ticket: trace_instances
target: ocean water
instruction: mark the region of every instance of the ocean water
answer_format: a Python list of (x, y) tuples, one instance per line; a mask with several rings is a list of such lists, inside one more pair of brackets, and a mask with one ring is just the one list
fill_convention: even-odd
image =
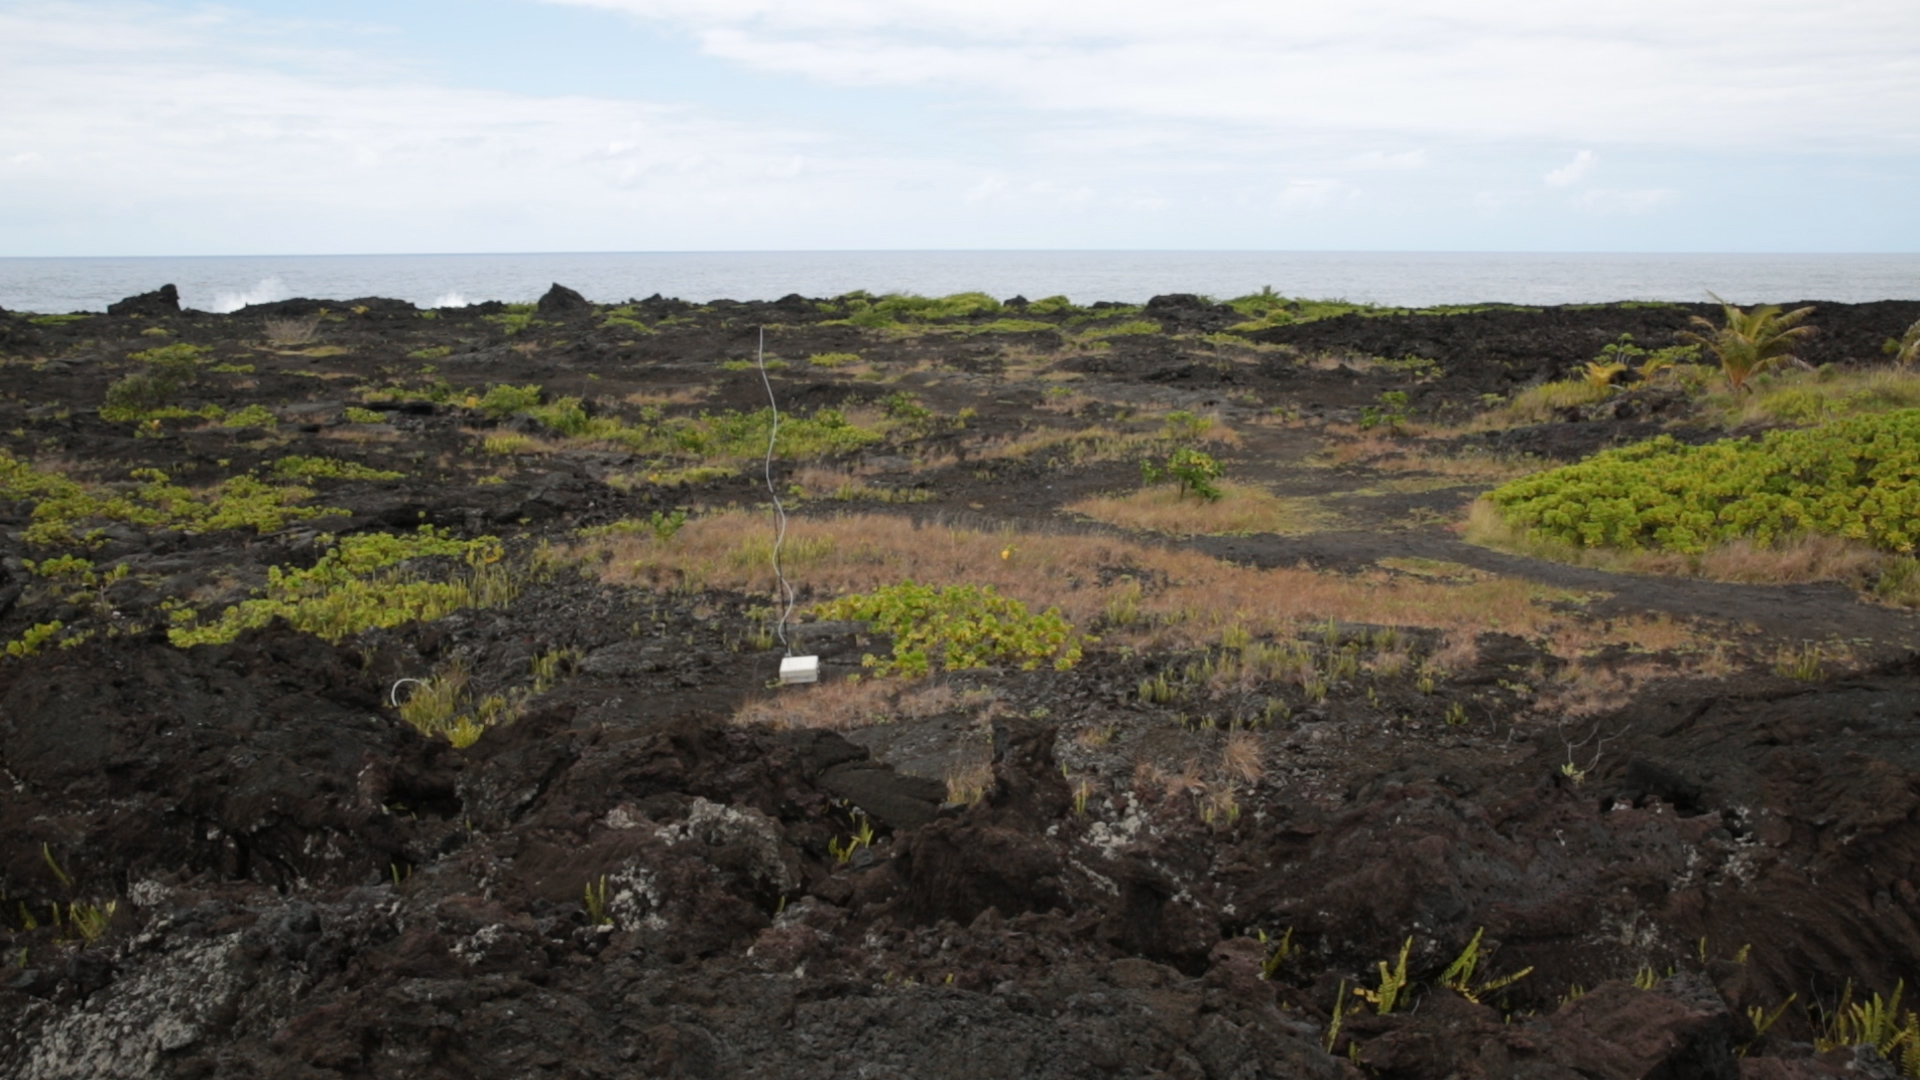
[(1728, 254), (1067, 251), (857, 251), (85, 258), (0, 258), (0, 308), (41, 313), (98, 311), (119, 298), (174, 283), (187, 307), (224, 313), (252, 303), (297, 297), (340, 299), (375, 296), (405, 299), (421, 306), (457, 306), (485, 300), (531, 301), (558, 281), (601, 303), (660, 294), (692, 301), (770, 299), (793, 293), (822, 298), (858, 289), (938, 295), (978, 290), (1000, 297), (1065, 295), (1078, 302), (1141, 302), (1158, 293), (1188, 292), (1227, 298), (1271, 287), (1284, 295), (1410, 306), (1487, 302), (1546, 305), (1631, 300), (1704, 301), (1710, 292), (1737, 303), (1920, 299), (1920, 254)]

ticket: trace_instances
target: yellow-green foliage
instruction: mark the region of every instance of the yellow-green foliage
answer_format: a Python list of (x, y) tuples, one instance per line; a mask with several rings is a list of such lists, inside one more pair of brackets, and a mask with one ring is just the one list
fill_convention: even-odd
[(379, 411), (356, 406), (348, 406), (343, 411), (343, 418), (350, 423), (362, 424), (383, 423), (387, 420), (386, 414)]
[(999, 301), (985, 293), (970, 292), (935, 298), (907, 294), (889, 294), (876, 298), (863, 293), (854, 293), (842, 298), (847, 315), (845, 321), (858, 326), (880, 329), (906, 324), (946, 322), (999, 313), (1004, 308)]
[(652, 334), (657, 331), (632, 316), (632, 311), (628, 308), (624, 308), (608, 315), (601, 324), (604, 329), (613, 329), (618, 328), (630, 330), (642, 334)]
[(1708, 395), (1706, 409), (1727, 424), (1784, 422), (1800, 426), (1853, 416), (1920, 407), (1920, 372), (1904, 369), (1882, 369), (1867, 371), (1841, 371), (1829, 369), (1813, 372), (1791, 370), (1775, 375), (1762, 375), (1746, 384), (1751, 393), (1723, 391)]
[(63, 475), (34, 469), (31, 465), (0, 450), (0, 501), (33, 501), (35, 505), (26, 540), (39, 546), (98, 544), (100, 524), (118, 522), (149, 529), (172, 529), (192, 534), (249, 527), (260, 533), (275, 531), (290, 522), (346, 511), (298, 505), (314, 493), (307, 488), (273, 486), (251, 476), (235, 476), (204, 495), (172, 483), (165, 473), (150, 469), (134, 470), (132, 488), (90, 487)]
[(1037, 320), (1002, 318), (965, 327), (969, 334), (1018, 334), (1057, 330), (1054, 324)]
[(1536, 537), (1583, 546), (1636, 550), (1656, 548), (1692, 554), (1737, 538), (1750, 538), (1764, 545), (1802, 533), (1828, 534), (1865, 542), (1879, 549), (1910, 553), (1920, 535), (1920, 410), (1904, 410), (1801, 429), (1770, 432), (1758, 441), (1726, 440), (1703, 446), (1687, 446), (1665, 436), (1634, 446), (1603, 452), (1583, 462), (1510, 482), (1489, 495), (1508, 523)]
[[(280, 616), (296, 628), (336, 642), (368, 629), (436, 619), (463, 608), (497, 606), (509, 602), (518, 590), (499, 563), (501, 544), (491, 536), (463, 542), (424, 526), (417, 534), (403, 535), (377, 533), (343, 537), (312, 568), (272, 567), (263, 595), (225, 609), (216, 620), (202, 625), (189, 613), (178, 615), (168, 638), (178, 647), (231, 641), (244, 630), (263, 626)], [(458, 558), (467, 565), (449, 581), (422, 580), (403, 564), (431, 557)]]
[(221, 426), (229, 428), (261, 427), (272, 428), (277, 426), (278, 419), (272, 411), (261, 405), (255, 404), (230, 413), (226, 413), (218, 420)]
[(484, 320), (501, 326), (507, 335), (512, 336), (535, 324), (534, 315), (537, 305), (533, 304), (508, 304), (504, 313), (483, 316)]
[[(564, 398), (529, 412), (559, 434), (586, 442), (610, 444), (636, 454), (660, 457), (685, 456), (711, 460), (757, 459), (766, 453), (773, 420), (771, 409), (754, 412), (702, 412), (698, 417), (666, 417), (656, 408), (645, 409), (636, 424), (611, 416), (587, 416), (578, 398)], [(810, 458), (851, 451), (886, 438), (884, 430), (852, 424), (839, 409), (821, 408), (810, 416), (781, 415), (775, 456), (788, 459)]]
[(478, 406), (488, 418), (497, 420), (539, 405), (543, 392), (539, 385), (515, 386), (505, 384), (489, 385), (485, 394), (480, 398)]
[(488, 434), (483, 441), (483, 452), (492, 455), (510, 455), (535, 452), (539, 447), (535, 440), (529, 436), (517, 433)]
[(1834, 1012), (1828, 1016), (1825, 1029), (1815, 1037), (1815, 1048), (1822, 1052), (1852, 1046), (1873, 1046), (1886, 1061), (1899, 1063), (1901, 1076), (1920, 1077), (1920, 1014), (1900, 1007), (1905, 983), (1897, 983), (1890, 1000), (1876, 993), (1866, 1001), (1855, 1000), (1852, 985), (1849, 981)]
[[(451, 354), (451, 346), (440, 345), (420, 348), (409, 352), (406, 358), (418, 361), (433, 361), (442, 359)], [(437, 313), (425, 312), (422, 317), (434, 317)]]
[(126, 422), (146, 419), (149, 413), (167, 405), (178, 392), (196, 379), (202, 366), (202, 358), (210, 351), (203, 347), (186, 344), (172, 344), (130, 354), (129, 359), (146, 363), (145, 370), (122, 378), (109, 387), (100, 414), (102, 419), (112, 422)]
[(1141, 319), (1127, 321), (1112, 325), (1086, 329), (1078, 335), (1080, 341), (1092, 341), (1119, 336), (1149, 335), (1161, 333), (1161, 324), (1151, 320)]
[(813, 353), (808, 360), (811, 365), (826, 368), (834, 368), (860, 362), (861, 358), (858, 354), (843, 352)]
[(907, 582), (833, 600), (818, 609), (821, 618), (868, 621), (894, 639), (893, 656), (888, 662), (869, 656), (865, 662), (885, 673), (924, 674), (936, 666), (951, 670), (984, 667), (1003, 661), (1017, 664), (1026, 671), (1050, 661), (1056, 669), (1069, 669), (1082, 656), (1082, 645), (1073, 628), (1055, 607), (1035, 616), (1020, 601), (1000, 595), (992, 586), (959, 585), (937, 588)]
[(397, 480), (405, 477), (402, 472), (377, 469), (357, 463), (329, 457), (289, 456), (275, 461), (272, 471), (276, 477), (293, 480), (331, 479), (381, 481)]
[(1580, 379), (1552, 382), (1524, 389), (1487, 417), (1493, 422), (1507, 424), (1528, 424), (1549, 422), (1563, 409), (1593, 404), (1607, 399), (1612, 393), (1612, 386)]
[(64, 624), (58, 619), (47, 623), (37, 624), (28, 628), (19, 639), (7, 642), (4, 653), (9, 657), (20, 658), (37, 654), (43, 646), (52, 641), (64, 628)]

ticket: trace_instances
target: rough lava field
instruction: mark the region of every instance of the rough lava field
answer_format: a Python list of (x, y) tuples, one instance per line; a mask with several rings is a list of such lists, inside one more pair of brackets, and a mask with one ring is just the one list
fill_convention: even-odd
[[(170, 288), (120, 303), (107, 315), (0, 315), (0, 1075), (50, 1077), (1390, 1077), (1527, 1079), (1897, 1077), (1920, 966), (1920, 615), (1874, 596), (1874, 579), (1717, 580), (1547, 559), (1468, 541), (1474, 500), (1501, 482), (1666, 431), (1684, 444), (1778, 425), (1716, 404), (1712, 389), (1639, 381), (1527, 411), (1626, 334), (1648, 351), (1716, 307), (1643, 304), (1424, 312), (1179, 295), (1136, 306), (960, 297), (595, 305), (557, 286), (539, 304), (422, 311), (400, 300), (288, 300), (220, 315), (181, 310)], [(1920, 318), (1920, 303), (1818, 304), (1802, 354), (1825, 378), (1888, 366), (1881, 346)], [(761, 334), (781, 417), (773, 482), (791, 516), (782, 567), (798, 595), (785, 635), (796, 653), (819, 655), (822, 681), (782, 687)], [(1220, 464), (1220, 500), (1143, 475), (1190, 452)], [(911, 580), (931, 591), (899, 606), (944, 646), (857, 604)], [(942, 618), (926, 595), (1024, 604)]]

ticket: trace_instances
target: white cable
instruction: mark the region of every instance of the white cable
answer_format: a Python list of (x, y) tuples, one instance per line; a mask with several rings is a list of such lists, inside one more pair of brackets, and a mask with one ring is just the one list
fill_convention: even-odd
[(424, 688), (429, 684), (424, 680), (413, 678), (401, 678), (393, 684), (390, 690), (389, 698), (391, 706), (398, 707), (400, 703), (397, 698), (397, 691), (403, 685), (410, 683)]
[(756, 357), (757, 365), (769, 399), (772, 418), (768, 449), (765, 460), (765, 478), (777, 519), (776, 534), (772, 550), (772, 565), (786, 601), (776, 631), (785, 655), (792, 656), (793, 652), (785, 633), (785, 627), (795, 606), (795, 591), (784, 575), (781, 565), (780, 556), (787, 529), (787, 518), (773, 478), (773, 462), (780, 419), (775, 397), (764, 361), (764, 328), (760, 329)]

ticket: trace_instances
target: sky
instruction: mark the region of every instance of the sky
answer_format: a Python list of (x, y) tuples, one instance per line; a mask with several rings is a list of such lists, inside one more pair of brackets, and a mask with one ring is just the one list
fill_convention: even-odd
[(1920, 4), (1909, 0), (1444, 0), (1099, 0), (236, 0), (230, 3), (0, 0), (0, 256), (307, 254), (438, 252), (957, 249), (1920, 252)]

